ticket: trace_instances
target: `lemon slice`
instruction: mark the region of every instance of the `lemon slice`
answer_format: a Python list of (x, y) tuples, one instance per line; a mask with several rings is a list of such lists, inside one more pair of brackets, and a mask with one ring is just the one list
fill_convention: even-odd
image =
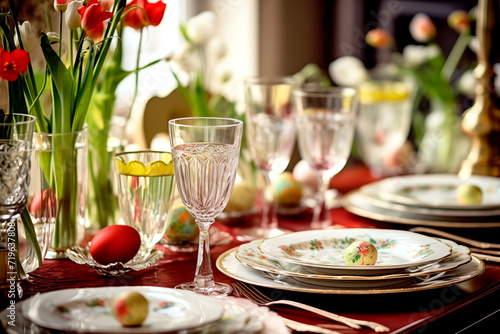
[(137, 160), (130, 160), (126, 165), (126, 173), (127, 175), (138, 176), (145, 176), (146, 170), (146, 166), (141, 162)]
[(115, 158), (115, 162), (118, 173), (125, 175), (136, 176), (148, 176), (153, 177), (157, 176), (174, 175), (174, 167), (171, 154), (169, 153), (162, 153), (161, 160), (156, 160), (150, 163), (149, 163), (147, 167), (141, 162), (137, 160), (132, 160), (125, 164), (125, 162), (119, 157)]
[(147, 166), (146, 171), (146, 176), (152, 176), (150, 177), (159, 176), (170, 175), (174, 174), (174, 169), (173, 162), (168, 163), (168, 164), (160, 160), (151, 163)]
[(405, 83), (399, 82), (366, 82), (360, 86), (359, 91), (359, 98), (362, 103), (368, 104), (380, 102), (393, 102), (405, 100), (409, 97), (410, 93), (409, 89)]

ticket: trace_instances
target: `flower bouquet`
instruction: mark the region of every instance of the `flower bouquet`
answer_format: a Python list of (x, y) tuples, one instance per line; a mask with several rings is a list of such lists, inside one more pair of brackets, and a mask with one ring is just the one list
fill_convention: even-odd
[[(2, 74), (2, 79), (9, 81), (9, 100), (11, 110), (25, 110), (37, 117), (36, 128), (38, 132), (34, 138), (34, 149), (39, 151), (39, 163), (43, 173), (43, 192), (54, 193), (51, 209), (55, 211), (55, 223), (52, 248), (62, 254), (68, 248), (82, 241), (86, 218), (87, 168), (87, 131), (85, 125), (89, 105), (91, 101), (108, 52), (115, 37), (115, 33), (125, 7), (126, 0), (118, 0), (107, 11), (98, 0), (91, 0), (86, 3), (82, 0), (54, 0), (54, 7), (59, 17), (59, 34), (45, 31), (40, 34), (40, 46), (45, 62), (45, 75), (41, 83), (36, 81), (29, 55), (33, 32), (28, 22), (20, 24), (17, 17), (18, 1), (9, 0), (10, 11), (2, 14), (0, 29), (2, 36), (2, 63), (9, 74)], [(41, 96), (50, 91), (50, 111), (45, 114)], [(64, 48), (62, 36), (64, 21), (69, 29), (69, 43)]]
[[(89, 136), (89, 173), (90, 179), (89, 204), (89, 213), (91, 224), (100, 229), (106, 226), (117, 223), (117, 219), (119, 210), (117, 197), (112, 180), (114, 173), (112, 160), (113, 154), (124, 145), (124, 129), (127, 119), (120, 124), (114, 124), (113, 120), (116, 98), (115, 92), (121, 81), (131, 74), (135, 74), (135, 88), (132, 105), (137, 95), (138, 79), (141, 70), (155, 64), (161, 60), (154, 61), (142, 67), (139, 66), (143, 31), (151, 26), (158, 26), (162, 20), (166, 9), (166, 4), (161, 1), (151, 3), (145, 0), (133, 0), (124, 8), (122, 23), (117, 28), (118, 42), (113, 52), (109, 54), (108, 58), (103, 67), (103, 74), (97, 83), (96, 91), (89, 107), (87, 121)], [(141, 32), (137, 52), (136, 69), (128, 72), (122, 68), (123, 50), (122, 40), (124, 27), (129, 27)]]

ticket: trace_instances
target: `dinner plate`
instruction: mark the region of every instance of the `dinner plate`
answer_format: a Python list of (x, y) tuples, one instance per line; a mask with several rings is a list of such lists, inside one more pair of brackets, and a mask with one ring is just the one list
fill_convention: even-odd
[(364, 195), (364, 200), (371, 205), (384, 209), (388, 209), (427, 216), (437, 219), (443, 218), (448, 220), (448, 217), (457, 217), (461, 219), (464, 217), (471, 219), (477, 219), (477, 217), (485, 217), (500, 216), (500, 207), (496, 207), (480, 209), (470, 209), (469, 206), (463, 206), (459, 208), (451, 209), (447, 208), (433, 207), (417, 206), (405, 204), (401, 204), (384, 198), (377, 189), (377, 187), (372, 186), (372, 183), (362, 187), (359, 190), (360, 194)]
[(354, 190), (345, 195), (342, 200), (343, 207), (348, 211), (359, 216), (375, 220), (392, 223), (416, 226), (427, 226), (449, 228), (493, 228), (500, 227), (500, 217), (492, 216), (494, 217), (441, 217), (417, 214), (375, 206), (369, 203), (365, 200), (365, 196), (361, 194), (359, 190)]
[(296, 264), (292, 264), (267, 258), (257, 247), (261, 240), (257, 240), (239, 246), (235, 254), (236, 259), (242, 264), (250, 268), (263, 272), (267, 272), (279, 275), (293, 276), (295, 279), (310, 282), (321, 283), (317, 280), (321, 280), (323, 285), (336, 286), (341, 287), (346, 282), (354, 282), (361, 286), (379, 286), (395, 284), (394, 279), (402, 279), (423, 276), (453, 269), (472, 260), (471, 259), (469, 247), (459, 245), (451, 240), (439, 239), (452, 247), (452, 254), (441, 261), (420, 266), (410, 267), (403, 272), (394, 274), (380, 275), (358, 275), (327, 275), (311, 274), (300, 265)]
[[(188, 291), (157, 287), (110, 287), (60, 290), (36, 295), (23, 303), (21, 309), (22, 314), (32, 322), (43, 327), (63, 331), (72, 331), (82, 333), (167, 333), (194, 328), (212, 323), (220, 319), (224, 311), (223, 305), (212, 298)], [(112, 314), (110, 304), (113, 298), (124, 291), (138, 291), (149, 301), (149, 313), (141, 327), (123, 327)]]
[[(379, 275), (403, 271), (407, 268), (441, 260), (451, 254), (451, 247), (437, 239), (408, 231), (384, 229), (347, 228), (343, 229), (324, 230), (320, 231), (316, 230), (296, 232), (286, 234), (272, 238), (264, 239), (258, 246), (259, 250), (269, 258), (294, 264), (299, 264), (309, 272), (321, 274), (340, 275)], [(377, 248), (378, 254), (377, 262), (373, 265), (346, 265), (344, 259), (345, 249), (355, 240), (365, 240), (370, 242)]]
[[(485, 209), (500, 209), (500, 178), (488, 176), (482, 176), (474, 175), (465, 179), (453, 174), (424, 174), (422, 175), (409, 175), (392, 177), (375, 182), (371, 185), (379, 192), (380, 197), (389, 201), (402, 204), (433, 208), (448, 209), (470, 209), (474, 210)], [(481, 188), (483, 195), (482, 203), (477, 205), (468, 205), (460, 204), (457, 199), (456, 192), (458, 186), (465, 183), (473, 184)]]
[(444, 287), (457, 284), (471, 279), (483, 273), (485, 268), (484, 262), (473, 256), (471, 261), (454, 269), (442, 272), (422, 278), (415, 278), (413, 282), (399, 286), (395, 285), (382, 287), (350, 288), (326, 287), (300, 282), (289, 276), (283, 276), (269, 275), (265, 277), (257, 270), (248, 267), (240, 263), (235, 256), (238, 247), (236, 247), (227, 251), (219, 256), (216, 262), (217, 268), (224, 274), (236, 280), (251, 284), (268, 288), (308, 293), (327, 294), (357, 295), (374, 294), (387, 294), (420, 291)]

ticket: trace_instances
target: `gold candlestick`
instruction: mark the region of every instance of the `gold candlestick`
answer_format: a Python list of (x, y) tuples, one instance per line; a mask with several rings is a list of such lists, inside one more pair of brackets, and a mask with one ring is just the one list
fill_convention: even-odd
[(493, 84), (494, 72), (490, 60), (492, 48), (493, 31), (498, 12), (498, 6), (495, 5), (492, 0), (479, 0), (478, 4), (476, 33), (478, 41), (478, 48), (477, 52), (478, 64), (474, 71), (477, 81), (475, 102), (472, 107), (465, 112), (461, 125), (463, 130), (471, 139), (471, 148), (467, 158), (463, 161), (459, 174), (462, 177), (467, 177), (474, 174), (483, 175), (500, 176), (500, 109), (495, 105)]

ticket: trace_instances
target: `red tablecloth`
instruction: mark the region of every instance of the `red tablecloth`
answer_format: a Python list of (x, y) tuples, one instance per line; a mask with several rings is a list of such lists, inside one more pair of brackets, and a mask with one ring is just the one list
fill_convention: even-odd
[[(261, 289), (275, 298), (287, 298), (305, 302), (346, 316), (375, 321), (386, 325), (395, 333), (405, 332), (419, 327), (418, 332), (424, 332), (433, 321), (446, 315), (448, 319), (456, 315), (458, 321), (463, 316), (460, 312), (470, 304), (478, 303), (486, 299), (489, 294), (497, 292), (500, 285), (500, 266), (488, 264), (484, 274), (468, 282), (444, 288), (419, 292), (381, 295), (323, 295), (300, 293), (279, 290)], [(138, 285), (170, 287), (193, 279), (197, 253), (177, 253), (161, 246), (165, 252), (165, 256), (153, 267), (138, 273), (129, 273), (121, 277), (108, 278), (99, 275), (91, 268), (74, 263), (69, 260), (45, 260), (40, 268), (30, 274), (30, 278), (22, 284), (25, 299), (37, 293), (69, 288)], [(363, 167), (354, 166), (346, 169), (333, 179), (332, 185), (343, 194), (373, 180), (367, 170)], [(391, 228), (406, 229), (410, 227), (378, 222), (358, 217), (340, 208), (331, 210), (332, 223), (349, 227), (378, 228)], [(274, 309), (283, 316), (312, 324), (325, 323), (331, 324), (332, 328), (343, 333), (364, 333), (370, 330), (353, 330), (341, 325), (293, 308), (279, 306)], [(280, 216), (279, 221), (281, 227), (294, 231), (308, 229), (311, 218), (311, 211), (294, 216)], [(224, 251), (241, 244), (235, 240), (228, 245), (214, 247), (211, 253), (213, 264)], [(215, 281), (234, 283), (234, 280), (220, 273), (214, 266)], [(216, 223), (216, 227), (236, 233), (239, 226), (227, 226)], [(258, 223), (258, 217), (251, 221)], [(472, 312), (469, 307), (468, 316)]]

